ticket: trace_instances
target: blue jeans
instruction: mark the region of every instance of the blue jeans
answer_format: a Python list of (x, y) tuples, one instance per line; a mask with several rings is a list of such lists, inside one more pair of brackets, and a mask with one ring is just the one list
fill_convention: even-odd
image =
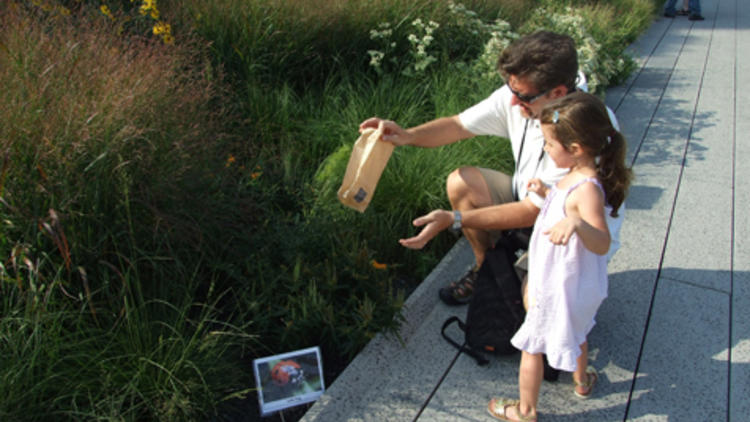
[[(700, 0), (689, 0), (689, 13), (692, 15), (700, 15), (701, 13)], [(668, 0), (666, 4), (664, 12), (668, 14), (675, 14), (676, 10), (675, 7), (677, 0)]]

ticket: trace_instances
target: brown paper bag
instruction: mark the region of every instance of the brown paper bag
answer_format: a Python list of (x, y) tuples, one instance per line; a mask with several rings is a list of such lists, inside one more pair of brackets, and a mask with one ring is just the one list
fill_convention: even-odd
[(338, 197), (341, 203), (358, 211), (364, 212), (371, 200), (380, 177), (394, 149), (394, 145), (389, 142), (380, 141), (383, 131), (367, 128), (354, 143), (343, 181), (338, 193)]

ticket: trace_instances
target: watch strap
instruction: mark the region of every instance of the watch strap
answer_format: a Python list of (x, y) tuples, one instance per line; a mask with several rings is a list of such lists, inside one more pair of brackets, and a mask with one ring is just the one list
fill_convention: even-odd
[(454, 230), (459, 231), (462, 229), (462, 216), (459, 210), (453, 210), (454, 220), (451, 228)]

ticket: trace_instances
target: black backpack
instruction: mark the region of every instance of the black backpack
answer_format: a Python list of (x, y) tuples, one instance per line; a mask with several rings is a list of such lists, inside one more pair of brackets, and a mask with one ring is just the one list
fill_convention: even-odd
[[(519, 351), (509, 342), (524, 321), (525, 313), (522, 300), (521, 283), (515, 270), (516, 251), (528, 249), (530, 230), (517, 230), (504, 233), (492, 249), (488, 250), (475, 282), (473, 295), (469, 303), (465, 323), (455, 316), (448, 318), (444, 323), (441, 331), (444, 338), (457, 349), (470, 355), (481, 366), (490, 363), (484, 354), (509, 355)], [(459, 327), (465, 334), (464, 344), (460, 344), (446, 334), (446, 328), (456, 321)], [(544, 379), (548, 381), (557, 381), (560, 371), (550, 367), (545, 354), (543, 358), (544, 372)]]
[[(455, 316), (447, 319), (442, 328), (442, 335), (446, 340), (457, 348), (473, 357), (479, 365), (485, 365), (490, 362), (485, 358), (484, 353), (508, 355), (518, 351), (510, 344), (510, 340), (524, 320), (525, 312), (522, 301), (521, 283), (513, 266), (516, 259), (515, 252), (520, 246), (516, 237), (503, 235), (493, 248), (487, 251), (474, 285), (474, 291), (468, 307), (465, 323)], [(461, 345), (446, 334), (446, 330), (454, 321), (458, 323), (459, 328), (465, 332), (465, 342)]]

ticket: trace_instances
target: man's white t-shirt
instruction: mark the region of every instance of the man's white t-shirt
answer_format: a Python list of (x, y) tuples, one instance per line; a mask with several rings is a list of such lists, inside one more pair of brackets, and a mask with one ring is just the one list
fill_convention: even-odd
[[(511, 106), (512, 93), (506, 84), (487, 98), (459, 114), (459, 118), (464, 128), (476, 135), (492, 135), (510, 139), (516, 170), (513, 175), (513, 185), (515, 197), (522, 199), (527, 197), (540, 209), (545, 200), (527, 189), (528, 180), (538, 176), (547, 186), (555, 185), (569, 170), (557, 167), (551, 158), (543, 152), (544, 140), (539, 120), (522, 117), (519, 106)], [(617, 217), (606, 216), (612, 240), (607, 259), (609, 260), (619, 247), (619, 232), (624, 217), (625, 205), (620, 207)], [(616, 117), (611, 110), (607, 108), (613, 126), (619, 130)], [(586, 90), (585, 80), (579, 72), (579, 89)]]

